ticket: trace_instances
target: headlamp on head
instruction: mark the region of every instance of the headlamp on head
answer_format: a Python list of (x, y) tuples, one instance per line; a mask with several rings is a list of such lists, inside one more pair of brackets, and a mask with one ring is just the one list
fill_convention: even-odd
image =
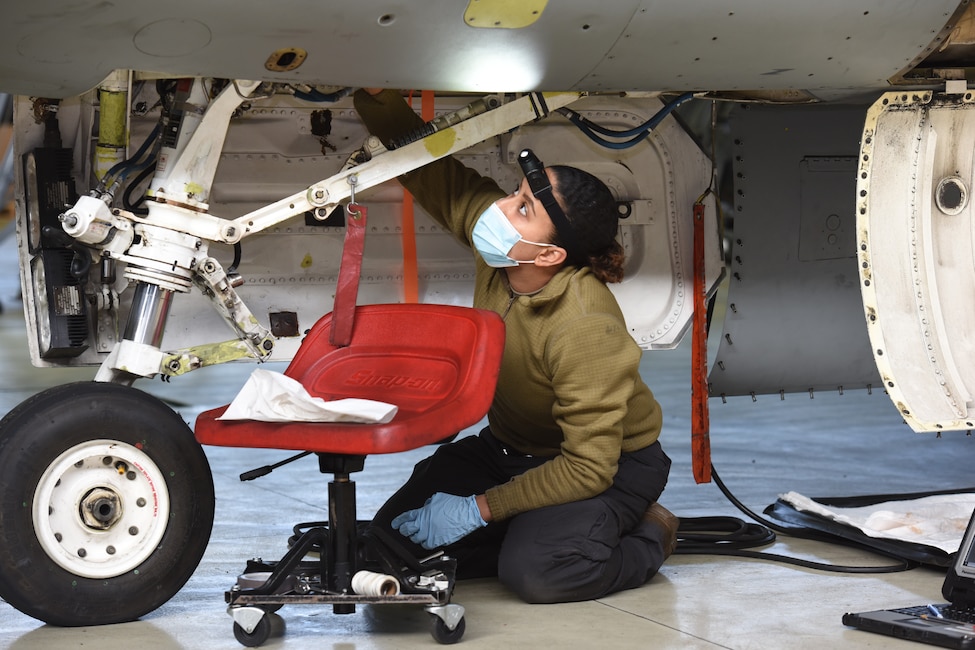
[(519, 154), (518, 161), (531, 189), (533, 195), (545, 208), (552, 221), (561, 243), (566, 249), (569, 259), (574, 259), (582, 250), (578, 243), (571, 225), (554, 196), (552, 187), (542, 163), (532, 150), (524, 149)]

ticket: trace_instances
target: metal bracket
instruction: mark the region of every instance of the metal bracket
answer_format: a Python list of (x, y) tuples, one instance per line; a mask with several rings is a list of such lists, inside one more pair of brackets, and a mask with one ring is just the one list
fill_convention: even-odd
[[(274, 348), (274, 339), (269, 330), (259, 323), (256, 318), (237, 293), (228, 279), (225, 271), (219, 261), (211, 257), (202, 260), (197, 269), (197, 273), (194, 277), (194, 282), (210, 300), (216, 310), (238, 334), (241, 340), (249, 349), (254, 357), (265, 359)], [(203, 360), (202, 365), (211, 365)]]
[(233, 619), (247, 634), (251, 634), (257, 626), (262, 618), (266, 615), (264, 610), (258, 607), (242, 606), (229, 606), (228, 613)]
[[(164, 212), (166, 219), (161, 219), (151, 210), (148, 216), (130, 215), (133, 220), (189, 234), (207, 240), (233, 244), (246, 237), (275, 226), (293, 217), (310, 211), (317, 215), (326, 214), (351, 197), (349, 175), (357, 175), (359, 191), (373, 187), (442, 158), (464, 150), (494, 136), (545, 117), (552, 112), (583, 97), (585, 93), (569, 92), (565, 93), (529, 93), (511, 102), (436, 132), (411, 144), (373, 156), (371, 160), (344, 169), (338, 173), (290, 196), (229, 221), (206, 213), (183, 210), (180, 215), (173, 205)], [(219, 150), (210, 155), (219, 155)]]
[(429, 605), (424, 608), (427, 612), (440, 618), (448, 629), (452, 631), (456, 628), (465, 613), (465, 608), (461, 605), (454, 603), (450, 603), (443, 605)]
[[(257, 356), (263, 358), (267, 355), (256, 355), (252, 346), (249, 341), (236, 339), (216, 343), (211, 343), (163, 353), (159, 370), (160, 374), (168, 376), (179, 376), (200, 368), (224, 363), (241, 359), (248, 359)], [(273, 343), (273, 339), (269, 337), (267, 341)]]

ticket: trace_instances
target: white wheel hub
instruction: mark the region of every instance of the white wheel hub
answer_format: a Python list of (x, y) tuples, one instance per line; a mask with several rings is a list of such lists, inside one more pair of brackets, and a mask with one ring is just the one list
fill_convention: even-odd
[(115, 577), (134, 569), (152, 555), (164, 535), (168, 523), (170, 507), (166, 478), (151, 458), (138, 448), (123, 442), (110, 440), (93, 440), (72, 447), (56, 458), (43, 473), (35, 490), (32, 513), (34, 527), (39, 543), (50, 558), (60, 566), (76, 575), (94, 579)]

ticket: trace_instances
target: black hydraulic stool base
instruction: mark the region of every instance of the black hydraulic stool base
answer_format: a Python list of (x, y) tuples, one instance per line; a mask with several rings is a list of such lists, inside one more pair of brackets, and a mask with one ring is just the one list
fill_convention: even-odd
[[(431, 616), (431, 634), (438, 643), (451, 644), (460, 640), (465, 630), (464, 607), (450, 602), (455, 582), (456, 560), (442, 554), (420, 561), (401, 549), (389, 535), (369, 527), (366, 522), (357, 522), (351, 538), (346, 531), (341, 531), (341, 537), (352, 540), (351, 552), (338, 551), (341, 562), (334, 561), (335, 531), (325, 523), (299, 524), (308, 528), (290, 540), (290, 550), (278, 562), (265, 562), (259, 559), (249, 561), (237, 584), (225, 594), (228, 610), (234, 621), (234, 636), (246, 647), (257, 647), (269, 639), (272, 629), (268, 616), (286, 605), (332, 605), (334, 614), (352, 614), (357, 605), (413, 604), (422, 605)], [(359, 594), (351, 592), (352, 576), (359, 570), (373, 571), (395, 578), (399, 584), (398, 594)]]

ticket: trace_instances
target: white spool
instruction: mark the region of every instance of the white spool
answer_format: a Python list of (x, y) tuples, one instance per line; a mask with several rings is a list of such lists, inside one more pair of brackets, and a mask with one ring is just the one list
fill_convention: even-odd
[(352, 576), (352, 588), (354, 592), (360, 595), (371, 596), (392, 596), (399, 595), (400, 591), (400, 585), (397, 579), (393, 576), (367, 571), (360, 571)]

